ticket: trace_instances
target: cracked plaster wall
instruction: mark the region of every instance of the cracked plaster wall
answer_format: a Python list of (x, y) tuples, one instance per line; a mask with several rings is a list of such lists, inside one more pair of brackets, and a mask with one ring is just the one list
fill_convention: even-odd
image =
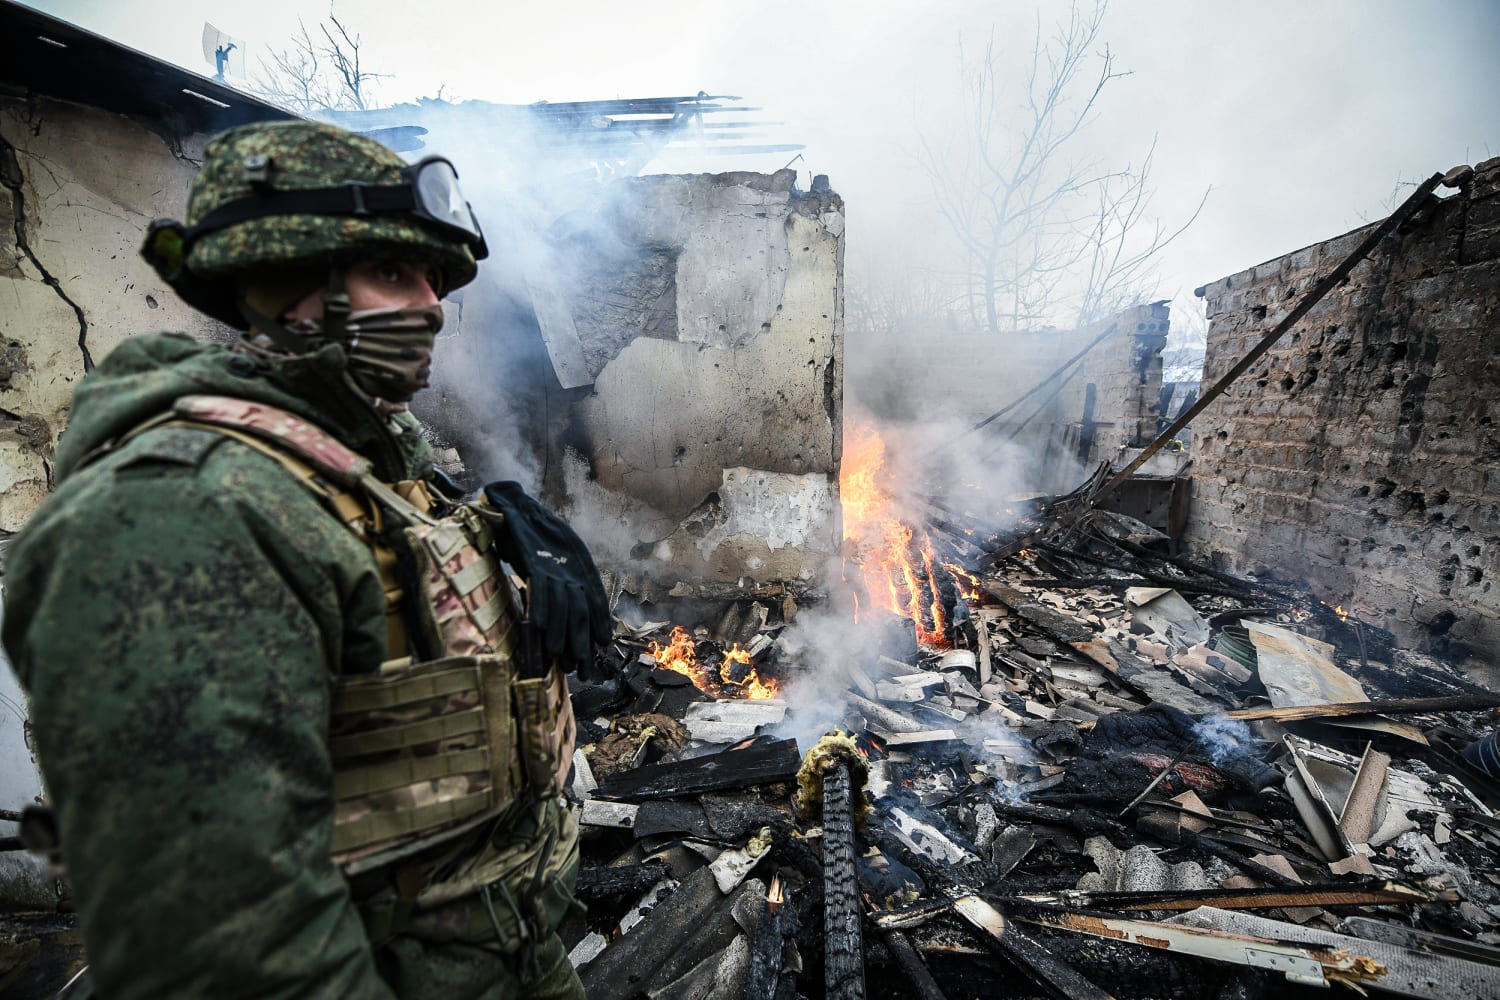
[(204, 136), (175, 143), (125, 117), (52, 100), (0, 97), (0, 338), (0, 532), (14, 532), (23, 525), (51, 488), (53, 454), (76, 382), (126, 336), (161, 329), (181, 330), (202, 337), (212, 337), (223, 328), (182, 304), (137, 254), (146, 226), (155, 217), (181, 213)]

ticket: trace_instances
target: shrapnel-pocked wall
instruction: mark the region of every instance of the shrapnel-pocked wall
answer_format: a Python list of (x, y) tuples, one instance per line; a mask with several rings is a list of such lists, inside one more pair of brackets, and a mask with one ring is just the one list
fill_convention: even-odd
[[(1190, 545), (1229, 569), (1302, 582), (1329, 605), (1341, 605), (1419, 649), (1490, 660), (1500, 654), (1500, 432), (1500, 356), (1500, 158), (1481, 163), (1468, 186), (1428, 208), (1383, 244), (1195, 422), (1194, 495), (1189, 532)], [(1219, 378), (1365, 237), (1368, 227), (1224, 278), (1202, 288), (1210, 321), (1204, 385)]]

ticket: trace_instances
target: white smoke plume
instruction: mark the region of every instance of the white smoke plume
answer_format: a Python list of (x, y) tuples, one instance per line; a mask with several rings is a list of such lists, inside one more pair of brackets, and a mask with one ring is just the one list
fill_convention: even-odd
[(1212, 715), (1199, 720), (1192, 728), (1198, 746), (1214, 765), (1221, 765), (1230, 760), (1245, 757), (1252, 754), (1254, 750), (1252, 734), (1245, 721), (1232, 719), (1222, 715)]

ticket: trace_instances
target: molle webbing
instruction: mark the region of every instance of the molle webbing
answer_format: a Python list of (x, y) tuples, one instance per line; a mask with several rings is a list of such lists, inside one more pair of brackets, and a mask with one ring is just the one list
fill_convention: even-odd
[(461, 657), (383, 670), (377, 675), (342, 677), (333, 694), (329, 745), (335, 769), (334, 859), (343, 863), (492, 813), (512, 799), (516, 784), (509, 761), (497, 758), (495, 747), (506, 747), (515, 736), (511, 730), (510, 671), (490, 657)]

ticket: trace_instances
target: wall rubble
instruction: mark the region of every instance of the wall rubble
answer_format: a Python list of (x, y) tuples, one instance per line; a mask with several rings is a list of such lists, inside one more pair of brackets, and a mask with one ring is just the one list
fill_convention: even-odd
[[(1500, 462), (1500, 361), (1493, 344), (1500, 313), (1500, 158), (1481, 163), (1470, 186), (1435, 205), (1367, 259), (1272, 350), (1194, 422), (1194, 494), (1189, 543), (1228, 570), (1299, 581), (1331, 605), (1341, 605), (1421, 650), (1493, 659), (1500, 654), (1500, 604), (1493, 589), (1500, 571)], [(1210, 321), (1204, 383), (1211, 384), (1268, 331), (1317, 279), (1347, 255), (1368, 231), (1367, 227), (1216, 281), (1203, 289)]]

